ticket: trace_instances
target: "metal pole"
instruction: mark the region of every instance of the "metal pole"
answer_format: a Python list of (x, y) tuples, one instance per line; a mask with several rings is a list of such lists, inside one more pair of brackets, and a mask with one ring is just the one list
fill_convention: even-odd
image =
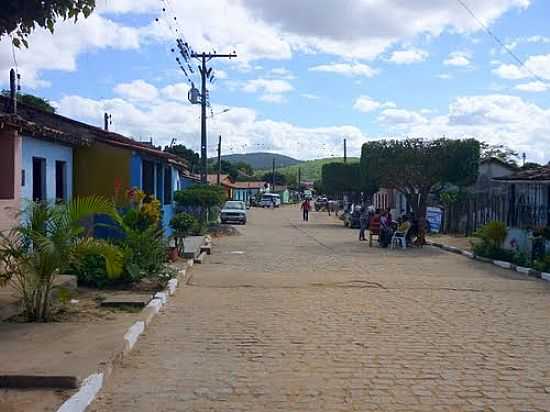
[(206, 55), (204, 52), (201, 57), (201, 65), (200, 69), (201, 79), (201, 167), (201, 183), (207, 184), (208, 180), (207, 176), (208, 172), (207, 167), (207, 124), (206, 111), (207, 107), (206, 88), (207, 73), (206, 62)]
[(298, 176), (297, 189), (299, 193), (301, 189), (301, 169), (299, 166), (298, 171)]
[(222, 137), (220, 134), (219, 138), (218, 149), (218, 160), (217, 158), (218, 164), (217, 183), (217, 185), (220, 185), (221, 173), (221, 145)]
[(10, 110), (11, 113), (16, 114), (17, 112), (17, 94), (16, 77), (16, 73), (14, 69), (10, 69), (10, 101), (11, 105)]

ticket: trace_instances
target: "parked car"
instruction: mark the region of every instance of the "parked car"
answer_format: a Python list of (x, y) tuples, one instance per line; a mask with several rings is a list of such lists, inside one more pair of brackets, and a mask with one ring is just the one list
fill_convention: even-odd
[(319, 211), (327, 209), (329, 201), (327, 197), (321, 196), (315, 200), (314, 205), (315, 211), (319, 212)]
[(359, 207), (354, 207), (352, 204), (352, 207), (344, 212), (343, 217), (344, 224), (346, 227), (353, 228), (359, 228), (360, 226), (360, 222), (361, 208)]
[(241, 201), (227, 201), (224, 205), (220, 213), (220, 219), (222, 224), (230, 223), (247, 224), (247, 211), (245, 203)]
[(260, 207), (267, 208), (274, 206), (274, 207), (278, 207), (282, 204), (281, 203), (280, 195), (271, 193), (265, 193), (264, 195), (263, 193), (260, 203)]

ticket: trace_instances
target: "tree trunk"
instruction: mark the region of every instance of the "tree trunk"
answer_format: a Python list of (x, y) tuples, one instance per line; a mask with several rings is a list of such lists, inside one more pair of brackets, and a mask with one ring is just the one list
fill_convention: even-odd
[(417, 246), (423, 246), (426, 242), (426, 218), (427, 206), (426, 202), (427, 198), (427, 194), (421, 193), (416, 194), (412, 194), (407, 196), (409, 205), (410, 205), (416, 218), (417, 224), (417, 238), (415, 242)]

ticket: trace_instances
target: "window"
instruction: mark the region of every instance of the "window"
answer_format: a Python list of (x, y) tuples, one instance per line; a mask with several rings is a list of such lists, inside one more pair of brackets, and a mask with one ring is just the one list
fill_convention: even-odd
[(66, 197), (67, 193), (66, 166), (66, 161), (56, 161), (55, 164), (56, 168), (55, 169), (56, 193), (56, 201), (63, 201), (67, 200)]
[(172, 179), (172, 171), (171, 167), (165, 167), (164, 170), (164, 189), (163, 193), (164, 201), (163, 203), (166, 205), (171, 203), (172, 201), (173, 194)]
[(32, 198), (34, 201), (41, 202), (46, 200), (46, 159), (42, 158), (34, 157), (32, 159), (32, 166), (33, 194)]
[(155, 195), (155, 172), (154, 163), (149, 161), (143, 160), (142, 165), (142, 189), (146, 194), (151, 195)]

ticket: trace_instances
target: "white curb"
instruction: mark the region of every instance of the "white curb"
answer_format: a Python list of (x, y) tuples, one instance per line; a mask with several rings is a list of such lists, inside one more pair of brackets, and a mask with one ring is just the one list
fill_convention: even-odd
[(541, 274), (541, 278), (545, 280), (546, 281), (550, 281), (550, 273), (548, 273), (542, 272)]
[(145, 328), (145, 322), (141, 321), (137, 321), (135, 324), (130, 327), (124, 337), (124, 338), (128, 343), (129, 350), (132, 350), (140, 335), (144, 332)]
[(167, 303), (168, 299), (168, 297), (166, 293), (164, 292), (159, 292), (155, 294), (154, 298), (157, 299), (161, 300), (162, 304), (163, 305), (165, 305)]
[(500, 261), (496, 260), (493, 260), (493, 264), (502, 268), (508, 269), (512, 269), (513, 265), (509, 262)]
[(178, 279), (174, 279), (176, 278), (172, 279), (168, 282), (167, 287), (169, 294), (172, 295), (174, 294), (178, 286)]
[(83, 381), (79, 391), (66, 401), (63, 404), (56, 412), (85, 412), (87, 408), (93, 401), (103, 385), (104, 376), (103, 373), (99, 373), (91, 375)]
[(158, 313), (162, 307), (162, 301), (159, 299), (154, 299), (146, 306), (154, 308), (155, 313)]
[(527, 275), (529, 275), (531, 270), (531, 269), (524, 267), (518, 266), (515, 268), (517, 272)]
[(461, 253), (462, 255), (472, 259), (474, 258), (474, 254), (471, 252), (463, 250), (462, 252), (461, 250)]

